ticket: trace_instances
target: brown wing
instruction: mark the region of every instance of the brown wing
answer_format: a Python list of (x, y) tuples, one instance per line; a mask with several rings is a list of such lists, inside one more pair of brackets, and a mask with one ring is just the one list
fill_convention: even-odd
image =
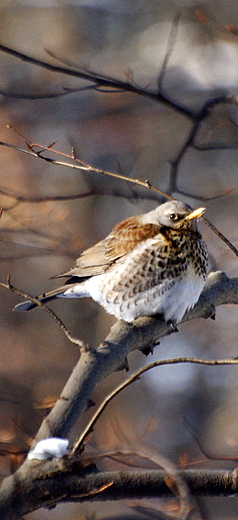
[(153, 237), (158, 234), (160, 230), (159, 226), (152, 224), (140, 224), (140, 217), (131, 217), (117, 224), (106, 238), (84, 251), (76, 261), (73, 267), (68, 271), (55, 276), (54, 278), (66, 276), (86, 277), (101, 274), (107, 270), (109, 266), (118, 261), (131, 251), (141, 242)]
[(148, 239), (152, 238), (158, 234), (160, 230), (159, 226), (150, 223), (146, 224), (140, 224), (139, 217), (131, 217), (117, 224), (112, 231), (108, 237), (108, 241), (106, 247), (106, 257), (114, 261), (118, 260), (126, 254), (130, 252), (140, 243)]

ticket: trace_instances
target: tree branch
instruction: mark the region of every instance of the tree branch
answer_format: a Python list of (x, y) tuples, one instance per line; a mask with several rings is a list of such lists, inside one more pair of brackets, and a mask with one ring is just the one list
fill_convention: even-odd
[[(163, 94), (159, 93), (154, 93), (132, 84), (127, 81), (123, 81), (100, 74), (90, 70), (89, 69), (85, 70), (79, 68), (56, 66), (41, 60), (36, 59), (0, 44), (0, 51), (13, 56), (21, 60), (51, 71), (55, 73), (59, 73), (79, 78), (93, 83), (93, 86), (95, 90), (101, 89), (102, 87), (124, 92), (131, 92), (136, 94), (162, 103), (172, 109), (191, 119), (194, 117), (194, 113), (186, 107), (181, 104), (175, 103)], [(54, 54), (47, 52), (54, 58), (55, 58)], [(64, 90), (63, 94), (65, 94)]]
[[(98, 472), (93, 465), (82, 468), (80, 462), (76, 461), (68, 463), (67, 459), (61, 459), (57, 461), (27, 462), (12, 476), (5, 479), (0, 488), (0, 512), (1, 520), (18, 520), (22, 515), (43, 507), (51, 506), (56, 503), (132, 499), (171, 497), (174, 496), (166, 482), (167, 473), (163, 470), (123, 471)], [(185, 480), (193, 496), (229, 496), (238, 493), (238, 472), (236, 468), (234, 471), (208, 470), (186, 470), (177, 472), (181, 479)]]
[[(93, 390), (101, 380), (111, 373), (126, 366), (126, 358), (130, 352), (137, 349), (142, 351), (146, 349), (152, 350), (161, 337), (171, 334), (171, 325), (154, 317), (142, 317), (129, 324), (120, 320), (113, 326), (107, 337), (97, 350), (87, 350), (82, 352), (80, 358), (62, 392), (61, 396), (52, 410), (43, 422), (36, 436), (36, 441), (50, 437), (66, 437), (70, 431), (87, 407), (88, 401)], [(193, 309), (184, 315), (182, 322), (190, 321), (195, 318), (207, 318), (214, 315), (214, 308), (222, 304), (238, 304), (238, 278), (229, 279), (224, 273), (218, 271), (210, 275), (198, 302)], [(209, 364), (208, 359), (203, 362)]]
[[(55, 462), (40, 462), (26, 460), (16, 473), (4, 480), (0, 489), (0, 512), (1, 520), (14, 520), (26, 513), (40, 507), (63, 501), (104, 500), (115, 500), (125, 498), (137, 498), (169, 495), (170, 492), (165, 483), (165, 472), (119, 472), (99, 473), (91, 466), (85, 469), (86, 462), (69, 457)], [(66, 437), (86, 408), (92, 391), (103, 378), (122, 367), (129, 352), (135, 349), (143, 349), (154, 346), (158, 339), (171, 332), (171, 327), (160, 319), (143, 317), (138, 319), (132, 324), (120, 321), (115, 324), (107, 337), (97, 350), (83, 352), (57, 403), (42, 424), (36, 437), (36, 441), (53, 436)], [(216, 306), (229, 303), (238, 304), (238, 278), (229, 279), (224, 273), (217, 272), (210, 275), (200, 298), (194, 309), (185, 314), (183, 322), (200, 317), (206, 318), (212, 314)], [(186, 479), (191, 490), (195, 494), (223, 495), (237, 492), (237, 472), (197, 472), (186, 471), (180, 474)], [(179, 358), (175, 360), (168, 360), (164, 363), (194, 362), (208, 364), (229, 364), (238, 363), (238, 360), (220, 360), (214, 361)]]
[[(19, 59), (50, 71), (54, 73), (58, 73), (79, 78), (91, 82), (89, 86), (70, 89), (65, 89), (61, 92), (47, 94), (31, 95), (18, 95), (13, 93), (12, 97), (22, 98), (37, 99), (55, 97), (85, 90), (91, 90), (107, 92), (130, 92), (148, 98), (169, 108), (184, 116), (192, 123), (186, 139), (175, 158), (170, 161), (170, 178), (167, 193), (170, 197), (173, 193), (179, 193), (177, 177), (180, 164), (189, 148), (196, 148), (196, 138), (200, 128), (201, 122), (205, 121), (211, 111), (217, 106), (224, 104), (233, 104), (237, 105), (238, 99), (237, 95), (224, 94), (207, 100), (198, 111), (190, 109), (179, 102), (174, 101), (164, 94), (161, 90), (167, 63), (173, 48), (176, 37), (176, 33), (179, 20), (179, 16), (174, 20), (169, 38), (168, 48), (158, 80), (158, 92), (152, 92), (145, 88), (138, 86), (127, 80), (125, 81), (120, 80), (71, 64), (67, 66), (58, 66), (39, 60), (10, 48), (0, 44), (0, 51)], [(10, 98), (12, 94), (0, 90), (0, 94), (9, 96)], [(49, 56), (59, 60), (53, 53), (47, 51)]]
[[(55, 165), (63, 166), (88, 173), (95, 173), (113, 178), (120, 181), (124, 181), (129, 185), (133, 185), (142, 187), (168, 200), (174, 200), (174, 198), (158, 188), (154, 186), (147, 180), (142, 181), (139, 179), (131, 178), (121, 174), (104, 170), (94, 167), (75, 156), (74, 153), (71, 155), (55, 150), (52, 146), (44, 147), (25, 138), (28, 149), (26, 150), (10, 144), (8, 143), (0, 142), (0, 146), (6, 146), (22, 152)], [(238, 256), (238, 251), (236, 248), (217, 228), (204, 218), (200, 219), (206, 223), (219, 238)], [(45, 151), (54, 153), (59, 156), (62, 156), (73, 162), (66, 162), (57, 160), (43, 154)], [(16, 201), (21, 202), (26, 202), (27, 199), (16, 194), (15, 197)], [(39, 199), (34, 197), (28, 199), (29, 202), (39, 202)], [(82, 197), (93, 194), (93, 189), (90, 193), (82, 194)], [(9, 196), (14, 196), (12, 192), (9, 192)], [(175, 186), (174, 189), (170, 189), (169, 191), (175, 191)], [(6, 194), (2, 189), (0, 192)], [(20, 133), (19, 136), (24, 137)]]

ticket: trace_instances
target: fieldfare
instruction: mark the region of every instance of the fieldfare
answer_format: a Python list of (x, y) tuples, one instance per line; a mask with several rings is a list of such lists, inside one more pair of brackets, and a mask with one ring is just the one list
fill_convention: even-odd
[[(179, 201), (169, 201), (149, 212), (141, 215), (128, 218), (117, 224), (106, 238), (83, 252), (70, 270), (57, 275), (53, 278), (69, 277), (65, 284), (36, 298), (45, 303), (56, 298), (72, 298), (91, 297), (117, 318), (130, 322), (141, 316), (162, 315), (166, 322), (178, 323), (183, 317), (185, 312), (193, 307), (198, 300), (206, 280), (208, 265), (208, 257), (207, 248), (197, 229), (197, 219), (203, 215), (205, 208), (200, 208), (194, 211), (187, 205)], [(16, 305), (15, 310), (29, 310), (37, 306), (31, 300)]]

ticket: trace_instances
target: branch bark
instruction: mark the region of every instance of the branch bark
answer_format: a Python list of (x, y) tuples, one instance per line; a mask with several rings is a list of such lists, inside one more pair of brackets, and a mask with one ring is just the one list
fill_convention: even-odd
[[(167, 472), (160, 470), (98, 472), (93, 465), (83, 469), (77, 461), (67, 465), (67, 459), (60, 459), (59, 461), (27, 462), (12, 477), (8, 477), (1, 486), (0, 503), (0, 514), (1, 520), (17, 520), (23, 515), (42, 507), (49, 507), (53, 504), (69, 502), (101, 501), (114, 500), (170, 497), (174, 496), (170, 488), (166, 483)], [(190, 470), (178, 471), (178, 475), (187, 482), (192, 495), (199, 496), (230, 496), (238, 492), (238, 469), (233, 471), (211, 470)]]
[[(163, 321), (152, 317), (145, 317), (136, 319), (132, 325), (119, 320), (112, 328), (104, 342), (94, 351), (83, 352), (79, 360), (63, 390), (61, 396), (52, 410), (42, 424), (36, 437), (37, 441), (49, 437), (62, 437), (67, 436), (77, 420), (85, 410), (92, 391), (102, 379), (111, 373), (126, 366), (127, 355), (134, 350), (143, 350), (154, 347), (159, 339), (171, 333), (171, 326)], [(219, 271), (209, 275), (204, 289), (196, 306), (184, 315), (182, 323), (197, 318), (207, 318), (214, 314), (215, 307), (222, 304), (238, 304), (238, 278), (229, 279), (224, 273)]]
[[(165, 472), (128, 472), (98, 473), (94, 466), (83, 470), (81, 463), (69, 458), (53, 462), (40, 462), (26, 460), (16, 473), (3, 481), (0, 490), (0, 514), (1, 520), (14, 520), (26, 513), (33, 510), (59, 501), (106, 500), (114, 500), (132, 497), (139, 498), (151, 496), (163, 496), (169, 492), (164, 481)], [(129, 352), (136, 349), (143, 350), (156, 344), (160, 338), (171, 332), (171, 327), (160, 319), (144, 317), (138, 319), (132, 324), (120, 321), (115, 324), (107, 337), (97, 350), (90, 350), (83, 352), (57, 403), (42, 424), (36, 437), (36, 441), (53, 436), (66, 437), (85, 409), (92, 391), (99, 382), (109, 374), (125, 366), (125, 361)], [(238, 304), (238, 278), (229, 279), (223, 272), (215, 272), (210, 275), (199, 300), (194, 309), (185, 314), (183, 322), (196, 318), (206, 318), (213, 314), (216, 306), (223, 304)], [(237, 492), (237, 472), (202, 472), (196, 471), (192, 473), (183, 472), (193, 493), (202, 494), (228, 494)], [(103, 484), (111, 484), (108, 488), (101, 492)]]

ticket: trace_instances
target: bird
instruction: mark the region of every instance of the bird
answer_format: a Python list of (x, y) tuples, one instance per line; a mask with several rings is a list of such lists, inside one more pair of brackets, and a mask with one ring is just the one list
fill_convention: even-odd
[[(198, 300), (206, 281), (208, 268), (208, 253), (207, 248), (197, 227), (197, 221), (207, 209), (202, 207), (194, 210), (186, 204), (177, 200), (172, 200), (159, 205), (150, 212), (127, 218), (115, 225), (107, 237), (82, 252), (71, 269), (52, 277), (56, 278), (67, 277), (67, 281), (59, 287), (36, 297), (41, 303), (46, 303), (56, 298), (75, 298), (90, 297), (101, 305), (110, 314), (129, 323), (142, 316), (161, 316), (166, 322), (175, 325), (181, 321), (186, 311), (193, 308)], [(30, 301), (26, 301), (15, 306), (13, 310), (22, 311), (28, 311), (38, 305)]]

